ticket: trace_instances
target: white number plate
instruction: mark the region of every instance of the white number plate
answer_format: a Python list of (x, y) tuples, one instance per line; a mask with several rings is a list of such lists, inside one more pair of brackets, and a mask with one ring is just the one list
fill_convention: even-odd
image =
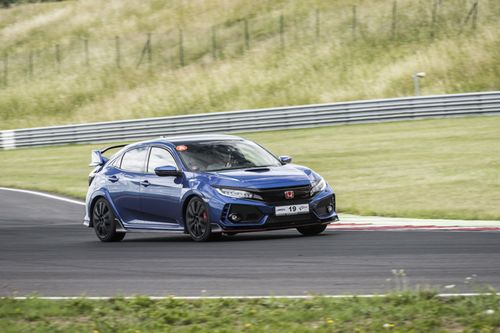
[(278, 216), (296, 215), (309, 213), (309, 205), (307, 204), (298, 204), (300, 205), (280, 206), (275, 207), (275, 215)]

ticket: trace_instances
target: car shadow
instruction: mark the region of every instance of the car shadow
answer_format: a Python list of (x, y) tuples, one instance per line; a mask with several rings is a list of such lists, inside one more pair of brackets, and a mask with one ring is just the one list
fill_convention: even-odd
[[(307, 239), (329, 237), (335, 236), (333, 233), (325, 233), (314, 236), (304, 236), (298, 233), (272, 233), (274, 232), (262, 233), (244, 233), (231, 236), (224, 235), (221, 239), (211, 241), (210, 243), (226, 243), (235, 242), (258, 241), (272, 240), (289, 239)], [(129, 239), (126, 238), (122, 241), (128, 243), (146, 242), (144, 243), (153, 242), (177, 242), (179, 243), (190, 242), (194, 243), (188, 235), (169, 235), (158, 237), (139, 237), (135, 234), (135, 238)]]

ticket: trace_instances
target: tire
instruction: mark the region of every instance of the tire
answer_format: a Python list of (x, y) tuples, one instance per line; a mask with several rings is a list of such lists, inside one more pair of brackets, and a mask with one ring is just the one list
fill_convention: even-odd
[(327, 224), (323, 224), (319, 225), (316, 225), (304, 227), (300, 227), (296, 229), (303, 235), (306, 236), (312, 236), (317, 235), (321, 233), (326, 230), (327, 226)]
[(199, 242), (203, 242), (222, 238), (221, 237), (221, 233), (212, 233), (211, 228), (210, 219), (209, 219), (207, 206), (203, 200), (199, 197), (195, 197), (191, 199), (186, 207), (185, 216), (186, 230), (187, 228), (188, 233), (193, 240)]
[(116, 218), (112, 208), (106, 199), (101, 198), (96, 201), (93, 207), (92, 212), (92, 220), (94, 229), (97, 236), (102, 242), (116, 242), (120, 241), (125, 237), (125, 233), (116, 231)]

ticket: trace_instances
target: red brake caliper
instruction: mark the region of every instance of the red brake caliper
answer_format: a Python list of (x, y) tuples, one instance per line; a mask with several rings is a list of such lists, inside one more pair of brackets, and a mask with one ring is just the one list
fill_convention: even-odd
[(207, 211), (204, 211), (202, 215), (203, 220), (206, 221), (208, 220), (208, 215)]

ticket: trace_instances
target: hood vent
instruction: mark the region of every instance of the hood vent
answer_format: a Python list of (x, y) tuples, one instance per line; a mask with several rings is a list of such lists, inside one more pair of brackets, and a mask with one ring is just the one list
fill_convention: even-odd
[(245, 172), (266, 172), (270, 171), (270, 169), (266, 167), (262, 167), (258, 168), (255, 168), (245, 169)]

